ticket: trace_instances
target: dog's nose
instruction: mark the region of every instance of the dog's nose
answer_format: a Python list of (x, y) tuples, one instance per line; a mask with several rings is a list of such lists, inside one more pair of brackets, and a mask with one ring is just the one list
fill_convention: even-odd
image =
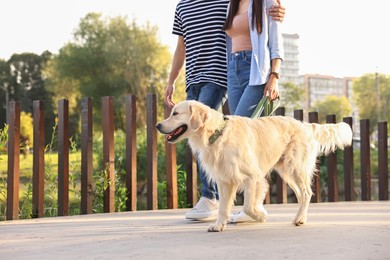
[(161, 124), (159, 122), (156, 126), (156, 127), (159, 131), (161, 128)]

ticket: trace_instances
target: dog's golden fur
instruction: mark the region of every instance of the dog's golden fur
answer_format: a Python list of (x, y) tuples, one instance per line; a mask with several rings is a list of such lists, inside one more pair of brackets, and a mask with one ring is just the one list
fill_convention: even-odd
[[(255, 220), (264, 221), (266, 216), (258, 207), (264, 199), (269, 187), (265, 176), (275, 169), (294, 192), (300, 205), (298, 212), (293, 222), (296, 226), (306, 223), (307, 211), (312, 194), (311, 183), (315, 168), (317, 155), (333, 152), (337, 147), (342, 148), (351, 144), (352, 138), (352, 132), (350, 127), (347, 123), (329, 124), (312, 124), (301, 122), (292, 118), (282, 116), (262, 117), (257, 119), (235, 116), (228, 116), (224, 119), (222, 114), (196, 101), (183, 101), (174, 107), (170, 116), (156, 126), (161, 133), (167, 134), (167, 140), (174, 143), (187, 137), (193, 152), (197, 155), (209, 178), (217, 182), (220, 199), (218, 219), (215, 224), (210, 225), (208, 231), (222, 231), (226, 226), (227, 219), (231, 211), (237, 190), (244, 190), (244, 203), (243, 208), (246, 214)], [(212, 144), (208, 140), (216, 131), (221, 129), (222, 133)]]

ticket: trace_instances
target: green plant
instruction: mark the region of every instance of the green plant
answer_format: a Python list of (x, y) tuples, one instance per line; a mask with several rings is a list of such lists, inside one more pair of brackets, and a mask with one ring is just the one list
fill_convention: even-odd
[[(8, 133), (8, 125), (4, 125), (3, 129), (0, 129), (0, 154), (5, 154), (7, 151)], [(1, 157), (0, 159), (1, 161)]]
[(103, 213), (104, 205), (104, 192), (108, 189), (110, 185), (114, 185), (115, 193), (115, 211), (121, 212), (126, 210), (127, 190), (122, 184), (121, 177), (117, 174), (115, 174), (114, 180), (113, 184), (108, 177), (109, 163), (106, 163), (104, 169), (97, 174), (94, 174), (95, 189), (93, 191), (93, 212), (98, 213)]
[(186, 182), (187, 184), (187, 175), (186, 171), (180, 169), (181, 167), (181, 165), (179, 165), (177, 171), (177, 178), (178, 196), (178, 207), (181, 208), (186, 208), (190, 206), (191, 205), (188, 205), (186, 201), (187, 199), (186, 191), (187, 189)]
[(122, 184), (125, 182), (120, 180), (122, 179), (119, 174), (116, 174), (115, 177), (115, 205), (116, 211), (121, 212), (126, 211), (127, 192), (127, 188)]
[(126, 211), (127, 189), (125, 185), (126, 175), (126, 150), (125, 139), (126, 137), (124, 132), (118, 129), (115, 136), (115, 205), (116, 211), (123, 212), (121, 211)]
[(6, 212), (7, 188), (7, 183), (5, 178), (3, 177), (1, 177), (0, 180), (0, 221), (5, 220)]
[[(44, 192), (45, 202), (45, 211), (44, 215), (52, 217), (57, 215), (58, 211), (58, 207), (57, 203), (58, 199), (57, 196), (58, 178), (54, 162), (52, 161), (52, 157), (47, 156), (45, 159), (44, 182), (45, 188)], [(45, 150), (45, 154), (51, 153), (53, 151), (53, 147), (55, 143), (57, 132), (57, 128), (58, 124), (56, 120), (54, 125), (52, 129), (52, 133), (50, 142), (46, 145)]]
[(93, 191), (93, 212), (98, 213), (103, 213), (104, 205), (104, 191), (111, 185), (110, 180), (109, 180), (107, 175), (109, 167), (109, 163), (106, 163), (103, 169), (98, 174), (94, 174), (95, 189)]
[(73, 193), (73, 201), (71, 201), (70, 205), (69, 214), (72, 215), (76, 215), (80, 214), (80, 208), (79, 206), (81, 202), (81, 193), (80, 189), (81, 181), (81, 174), (80, 170), (81, 166), (81, 159), (77, 150), (77, 143), (73, 140), (73, 136), (69, 139), (70, 143), (70, 154), (75, 154), (77, 159), (75, 162), (69, 161), (69, 193)]
[[(0, 179), (0, 221), (5, 220), (6, 208), (6, 199), (7, 183), (6, 178), (2, 177)], [(6, 147), (8, 139), (8, 125), (5, 125), (3, 129), (0, 129), (0, 154), (6, 153)], [(0, 158), (0, 162), (2, 160), (1, 156)]]
[[(180, 169), (181, 165), (180, 164), (177, 168), (177, 181), (178, 203), (178, 207), (181, 208), (186, 208), (190, 206), (186, 203), (186, 179), (187, 175), (185, 171)], [(158, 207), (159, 209), (163, 209), (167, 208), (167, 183), (165, 179), (164, 181), (160, 182), (158, 182)]]
[(28, 219), (32, 218), (32, 212), (33, 208), (32, 201), (32, 187), (31, 183), (29, 184), (28, 184), (25, 191), (23, 195), (20, 203), (19, 216), (22, 219)]

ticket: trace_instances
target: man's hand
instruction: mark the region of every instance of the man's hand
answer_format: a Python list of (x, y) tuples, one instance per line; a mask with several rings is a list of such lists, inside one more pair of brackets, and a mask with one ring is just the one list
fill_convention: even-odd
[(174, 85), (168, 85), (166, 88), (164, 95), (164, 99), (165, 103), (169, 108), (173, 108), (175, 104), (172, 99), (174, 91)]
[(280, 0), (277, 0), (278, 5), (273, 5), (269, 10), (269, 14), (272, 18), (273, 20), (283, 22), (286, 10), (284, 6), (282, 6)]

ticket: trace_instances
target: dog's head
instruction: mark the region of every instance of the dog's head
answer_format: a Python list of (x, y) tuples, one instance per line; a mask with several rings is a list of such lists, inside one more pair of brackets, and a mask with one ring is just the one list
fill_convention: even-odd
[(175, 143), (183, 139), (188, 137), (203, 127), (209, 116), (210, 108), (196, 101), (183, 101), (174, 106), (169, 117), (164, 120), (156, 125), (159, 132), (166, 135), (166, 140), (171, 143)]

